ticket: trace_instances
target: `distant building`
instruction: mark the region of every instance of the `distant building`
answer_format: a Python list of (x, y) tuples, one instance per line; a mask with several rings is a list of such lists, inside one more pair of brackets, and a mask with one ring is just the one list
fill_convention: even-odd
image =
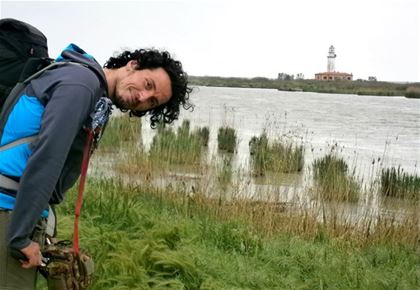
[(368, 81), (377, 81), (377, 78), (374, 76), (369, 76), (368, 79)]
[(315, 79), (318, 80), (351, 80), (353, 79), (353, 75), (348, 73), (336, 72), (322, 72), (324, 73), (319, 73), (315, 74)]
[(340, 72), (336, 72), (335, 69), (335, 59), (337, 56), (335, 52), (334, 46), (330, 45), (329, 52), (327, 57), (328, 61), (327, 66), (327, 72), (316, 73), (315, 75), (315, 79), (324, 81), (325, 79), (326, 81), (333, 80), (353, 80), (353, 75), (348, 73)]

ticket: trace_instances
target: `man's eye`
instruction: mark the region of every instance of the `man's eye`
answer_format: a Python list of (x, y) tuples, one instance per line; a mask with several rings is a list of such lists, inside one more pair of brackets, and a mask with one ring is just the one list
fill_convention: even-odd
[(146, 82), (146, 89), (151, 89), (152, 87), (152, 86), (151, 82)]

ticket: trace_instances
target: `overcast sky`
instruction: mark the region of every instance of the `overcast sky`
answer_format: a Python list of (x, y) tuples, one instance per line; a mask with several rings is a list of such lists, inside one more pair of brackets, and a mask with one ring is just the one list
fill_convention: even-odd
[(276, 78), (279, 72), (291, 74), (303, 73), (306, 78), (314, 78), (314, 73), (326, 71), (328, 47), (333, 44), (336, 49), (336, 71), (352, 73), (355, 79), (376, 76), (378, 80), (420, 82), (420, 53), (419, 19), (420, 5), (418, 0), (299, 0), (267, 1), (263, 0), (247, 1), (202, 1), (198, 0), (146, 1), (8, 1), (0, 0), (0, 18), (12, 17), (28, 22), (40, 29), (48, 38), (51, 57), (56, 57), (68, 43), (75, 43), (94, 56), (102, 64), (113, 54), (124, 49), (151, 47), (168, 50), (183, 63), (185, 70), (191, 75), (201, 75)]

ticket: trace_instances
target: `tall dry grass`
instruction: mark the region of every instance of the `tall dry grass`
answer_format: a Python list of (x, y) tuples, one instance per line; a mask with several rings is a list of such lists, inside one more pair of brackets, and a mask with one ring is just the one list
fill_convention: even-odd
[[(401, 241), (412, 246), (419, 245), (419, 228), (418, 201), (406, 209), (392, 212), (378, 208), (375, 212), (367, 210), (357, 210), (356, 215), (348, 215), (343, 207), (357, 208), (359, 203), (362, 209), (370, 204), (362, 204), (361, 196), (379, 196), (380, 186), (373, 180), (372, 185), (362, 188), (355, 177), (354, 172), (339, 156), (329, 154), (312, 163), (314, 175), (314, 186), (301, 189), (301, 198), (297, 200), (285, 201), (268, 190), (263, 196), (250, 195), (245, 192), (252, 179), (243, 180), (246, 173), (233, 167), (231, 156), (218, 158), (216, 163), (209, 163), (203, 154), (203, 143), (198, 134), (200, 128), (191, 130), (189, 122), (184, 122), (176, 131), (171, 128), (159, 128), (149, 152), (139, 150), (135, 142), (125, 144), (124, 152), (128, 154), (126, 158), (116, 160), (114, 169), (127, 175), (128, 181), (157, 187), (161, 197), (180, 209), (185, 210), (187, 215), (192, 216), (204, 213), (221, 220), (240, 220), (252, 225), (263, 235), (272, 236), (281, 233), (295, 234), (307, 238), (321, 235), (354, 241), (359, 244), (392, 243), (397, 244)], [(260, 153), (261, 157), (260, 172), (267, 171), (268, 155), (273, 154), (276, 161), (282, 159), (270, 151), (280, 152), (279, 145), (270, 145), (267, 137), (263, 134), (259, 137), (255, 137), (250, 150), (254, 157)], [(302, 149), (288, 151), (296, 153), (298, 163), (303, 164)]]

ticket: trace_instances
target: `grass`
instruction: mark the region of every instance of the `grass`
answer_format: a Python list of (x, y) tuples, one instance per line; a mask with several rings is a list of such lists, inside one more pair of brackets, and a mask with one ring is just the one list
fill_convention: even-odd
[(124, 145), (135, 143), (140, 139), (141, 135), (141, 120), (135, 117), (131, 118), (126, 114), (120, 116), (112, 116), (109, 121), (100, 142), (99, 146), (99, 150), (107, 151), (116, 149)]
[[(99, 160), (108, 159), (112, 159), (117, 155), (119, 157), (112, 161), (112, 169), (117, 172), (126, 176), (136, 183), (140, 180), (149, 183), (156, 179), (160, 179), (159, 183), (165, 178), (173, 178), (179, 175), (185, 174), (192, 170), (196, 174), (200, 174), (201, 168), (207, 166), (205, 162), (206, 157), (209, 132), (208, 127), (202, 127), (191, 129), (189, 120), (184, 120), (182, 124), (178, 127), (159, 125), (148, 150), (141, 146), (132, 146), (134, 142), (128, 143), (119, 148), (119, 152), (113, 152), (107, 155), (102, 151), (98, 151), (103, 157)], [(105, 134), (118, 135), (118, 131), (106, 131)]]
[[(330, 237), (323, 227), (313, 227), (314, 234), (310, 236), (292, 234), (282, 231), (270, 236), (253, 223), (237, 214), (230, 203), (229, 215), (217, 214), (213, 208), (223, 206), (199, 195), (189, 199), (183, 198), (186, 193), (141, 186), (124, 185), (119, 179), (100, 180), (90, 179), (85, 196), (81, 220), (81, 247), (89, 250), (94, 257), (96, 265), (95, 283), (90, 289), (236, 289), (418, 289), (420, 278), (418, 268), (420, 264), (419, 248), (407, 245), (384, 242), (361, 246), (350, 239)], [(58, 208), (60, 239), (71, 239), (74, 206), (77, 193), (73, 189), (68, 195), (65, 203)], [(39, 281), (40, 289), (46, 289), (43, 281)], [(236, 200), (235, 206), (247, 206)]]
[(383, 169), (381, 173), (381, 184), (380, 191), (383, 196), (388, 197), (406, 198), (414, 200), (420, 200), (420, 178), (416, 175), (412, 175), (404, 172), (402, 168), (398, 167), (398, 168), (393, 167), (391, 168)]
[(199, 164), (201, 159), (202, 147), (203, 142), (202, 135), (196, 132), (190, 132), (190, 124), (188, 120), (185, 120), (175, 133), (171, 127), (164, 127), (162, 124), (158, 129), (157, 134), (154, 136), (149, 153), (149, 158), (153, 160), (159, 160), (164, 161), (170, 164)]
[(290, 143), (279, 141), (275, 141), (270, 143), (266, 134), (267, 133), (262, 133), (259, 137), (253, 136), (249, 143), (251, 159), (251, 164), (254, 176), (264, 176), (267, 170), (268, 171), (284, 173), (299, 172), (303, 169), (304, 163), (304, 149), (302, 145), (297, 145)]
[(197, 133), (200, 137), (202, 141), (202, 145), (206, 147), (208, 146), (209, 138), (209, 136), (210, 132), (208, 127), (202, 127), (197, 129)]
[[(192, 131), (187, 121), (175, 130), (161, 127), (156, 135), (164, 145), (159, 155), (144, 151), (136, 140), (119, 143), (118, 158), (115, 162), (118, 174), (124, 174), (124, 179), (89, 179), (82, 210), (81, 233), (81, 246), (93, 254), (97, 269), (95, 283), (91, 289), (305, 289), (418, 289), (420, 282), (420, 239), (419, 212), (416, 204), (398, 214), (386, 212), (363, 216), (357, 224), (341, 214), (338, 207), (333, 214), (321, 214), (312, 207), (313, 199), (308, 203), (284, 203), (271, 192), (265, 196), (241, 197), (241, 190), (232, 162), (232, 154), (222, 155), (215, 164), (201, 164), (191, 167), (186, 163), (167, 166), (173, 155), (180, 154), (181, 146), (175, 145), (179, 140), (196, 140), (202, 149), (202, 139), (193, 137), (199, 130)], [(342, 176), (341, 184), (346, 184), (345, 179), (353, 180), (347, 164), (335, 154), (318, 160), (313, 170), (318, 179), (335, 180), (330, 176)], [(74, 188), (67, 195), (65, 203), (58, 207), (59, 221), (59, 238), (71, 239), (76, 192)], [(342, 191), (326, 186), (331, 195), (318, 191), (317, 201), (324, 206), (336, 202), (352, 200), (348, 188)], [(177, 177), (175, 181), (167, 177), (168, 172), (179, 172), (188, 169), (199, 177)], [(93, 158), (109, 158), (115, 151), (101, 150)], [(168, 182), (157, 185), (152, 180), (164, 177)], [(106, 131), (111, 135), (125, 135), (124, 131)], [(261, 135), (261, 143), (270, 143)], [(41, 280), (39, 289), (47, 289)], [(304, 193), (305, 197), (311, 194), (310, 189)], [(216, 179), (216, 186), (212, 185), (211, 179)], [(214, 193), (219, 189), (220, 195)]]
[(224, 155), (226, 156), (222, 156), (221, 164), (217, 167), (217, 179), (219, 184), (222, 191), (226, 191), (228, 187), (232, 182), (233, 175), (232, 160), (232, 156), (228, 155)]
[(316, 190), (321, 196), (323, 200), (330, 201), (332, 200), (337, 201), (346, 201), (357, 202), (359, 198), (360, 185), (357, 182), (353, 174), (349, 174), (347, 163), (341, 158), (331, 153), (321, 158), (316, 159), (313, 163), (314, 178), (317, 186)]
[(394, 96), (419, 97), (420, 83), (397, 83), (378, 81), (367, 81), (363, 80), (345, 81), (320, 81), (312, 79), (296, 80), (279, 80), (260, 77), (252, 78), (228, 78), (213, 76), (191, 76), (191, 81), (193, 85), (203, 86), (224, 87), (255, 88), (268, 88), (286, 91), (292, 91), (298, 89), (307, 92), (332, 93), (343, 94), (373, 95), (384, 96)]
[(230, 153), (234, 153), (236, 149), (237, 143), (237, 138), (236, 133), (234, 128), (228, 126), (224, 126), (219, 128), (217, 137), (218, 145), (218, 149)]

